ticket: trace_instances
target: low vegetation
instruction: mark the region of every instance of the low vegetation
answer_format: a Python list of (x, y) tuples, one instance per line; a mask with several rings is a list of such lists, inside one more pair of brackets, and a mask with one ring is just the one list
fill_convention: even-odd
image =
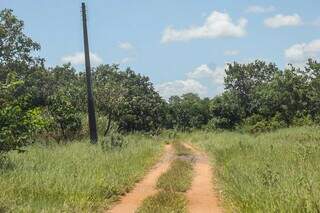
[(193, 173), (191, 158), (187, 159), (176, 159), (176, 160), (172, 162), (171, 168), (164, 174), (159, 178), (157, 185), (158, 188), (166, 191), (183, 192), (187, 191), (191, 185), (191, 184)]
[(160, 176), (157, 183), (157, 187), (160, 191), (157, 194), (146, 199), (138, 210), (139, 213), (147, 213), (156, 212), (165, 213), (169, 212), (182, 213), (186, 212), (187, 201), (183, 192), (185, 192), (190, 188), (193, 177), (193, 168), (192, 161), (193, 157), (190, 149), (186, 148), (180, 141), (176, 141), (173, 143), (177, 155), (177, 159), (172, 162), (169, 170)]
[(146, 171), (158, 158), (161, 153), (161, 143), (156, 143), (151, 139), (147, 139), (143, 137), (134, 136), (126, 139), (130, 141), (127, 146), (117, 150), (112, 150), (104, 151), (98, 146), (89, 145), (88, 141), (76, 142), (64, 145), (52, 145), (48, 146), (34, 145), (29, 147), (25, 153), (10, 152), (6, 160), (6, 168), (0, 169), (0, 209), (8, 211), (21, 212), (90, 212), (107, 207), (111, 202), (116, 200), (121, 195), (129, 191), (138, 180), (144, 175)]
[(137, 213), (166, 213), (170, 212), (175, 213), (186, 213), (187, 211), (186, 207), (187, 205), (187, 201), (184, 195), (174, 192), (166, 191), (162, 191), (157, 194), (148, 198), (144, 201), (142, 206), (137, 210)]
[(320, 212), (320, 188), (319, 184), (320, 180), (320, 132), (318, 127), (301, 127), (280, 130), (270, 133), (266, 133), (256, 136), (234, 132), (212, 133), (201, 132), (184, 135), (200, 146), (210, 154), (214, 165), (220, 188), (223, 192), (224, 207), (232, 212)]

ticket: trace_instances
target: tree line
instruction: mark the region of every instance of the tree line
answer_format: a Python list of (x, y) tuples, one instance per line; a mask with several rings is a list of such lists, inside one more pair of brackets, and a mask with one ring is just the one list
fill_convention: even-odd
[[(212, 98), (201, 98), (196, 94), (190, 93), (179, 96), (173, 96), (168, 100), (164, 100), (155, 89), (149, 78), (138, 73), (129, 68), (122, 71), (118, 65), (100, 65), (92, 70), (95, 101), (98, 118), (99, 134), (107, 137), (115, 133), (144, 132), (156, 134), (165, 129), (173, 129), (181, 131), (189, 131), (195, 129), (204, 129), (211, 131), (222, 129), (234, 130), (239, 129), (253, 132), (268, 131), (279, 128), (294, 125), (312, 125), (320, 123), (320, 64), (315, 60), (310, 59), (303, 70), (290, 65), (282, 71), (274, 64), (258, 60), (248, 64), (231, 63), (226, 67), (225, 88), (224, 93)], [(23, 32), (24, 23), (15, 16), (12, 10), (5, 9), (0, 12), (0, 153), (15, 150), (24, 151), (20, 148), (31, 143), (36, 138), (43, 137), (60, 141), (64, 141), (82, 137), (87, 134), (85, 73), (77, 70), (69, 64), (48, 68), (44, 66), (45, 59), (35, 56), (40, 49), (40, 44), (34, 41)]]

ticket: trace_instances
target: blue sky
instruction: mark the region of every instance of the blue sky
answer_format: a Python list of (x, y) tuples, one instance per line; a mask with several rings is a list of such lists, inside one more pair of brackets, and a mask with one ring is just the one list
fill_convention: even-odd
[[(203, 96), (212, 96), (222, 91), (225, 63), (233, 61), (248, 62), (258, 58), (274, 62), (282, 68), (289, 62), (300, 66), (309, 57), (319, 57), (320, 49), (320, 14), (318, 13), (320, 6), (320, 0), (273, 0), (259, 1), (239, 0), (235, 1), (225, 0), (135, 0), (87, 0), (90, 47), (92, 54), (91, 59), (93, 64), (106, 63), (120, 63), (122, 67), (130, 66), (134, 70), (150, 77), (156, 88), (165, 97), (186, 92), (196, 92)], [(46, 57), (46, 66), (52, 66), (71, 61), (79, 70), (83, 69), (82, 53), (83, 49), (80, 6), (82, 1), (78, 0), (0, 0), (0, 8), (11, 8), (17, 16), (25, 21), (25, 32), (41, 44), (42, 48), (40, 55)]]

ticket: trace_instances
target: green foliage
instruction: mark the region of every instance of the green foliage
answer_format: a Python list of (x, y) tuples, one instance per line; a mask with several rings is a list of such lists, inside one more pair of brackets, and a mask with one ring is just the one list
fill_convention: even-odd
[(128, 145), (128, 142), (123, 135), (115, 130), (111, 130), (109, 134), (105, 136), (104, 140), (101, 141), (101, 145), (103, 150), (115, 149), (119, 149), (123, 148)]
[(159, 128), (163, 124), (165, 115), (164, 110), (165, 103), (157, 92), (154, 90), (153, 86), (148, 77), (142, 76), (129, 69), (121, 71), (117, 65), (101, 65), (95, 70), (94, 77), (95, 92), (97, 95), (97, 107), (101, 113), (107, 116), (109, 120), (118, 123), (120, 130), (128, 132), (131, 131), (153, 131)]
[(296, 114), (294, 118), (293, 116), (292, 122), (292, 126), (310, 126), (315, 125), (315, 123), (311, 116), (311, 115)]
[(211, 119), (210, 119), (206, 127), (206, 129), (210, 130), (227, 129), (231, 128), (233, 125), (229, 123), (233, 122), (231, 121), (227, 118), (221, 117), (215, 117)]
[(17, 90), (25, 82), (16, 80), (16, 76), (15, 73), (11, 73), (8, 77), (6, 84), (0, 84), (0, 154), (3, 152), (7, 152), (11, 150), (17, 150), (31, 143), (34, 136), (44, 128), (47, 124), (42, 115), (42, 110), (39, 108), (29, 108), (26, 102), (29, 96), (21, 96), (15, 97), (14, 95)]
[(191, 93), (187, 93), (180, 97), (174, 96), (169, 99), (167, 118), (169, 119), (168, 126), (166, 127), (172, 128), (176, 128), (180, 130), (185, 131), (197, 128), (200, 128), (208, 122), (209, 99), (201, 99), (198, 95)]
[(81, 115), (72, 104), (69, 98), (65, 93), (65, 92), (61, 90), (56, 94), (50, 97), (49, 99), (49, 103), (48, 108), (49, 112), (52, 117), (52, 127), (56, 132), (57, 130), (59, 137), (56, 139), (61, 139), (61, 137), (66, 140), (74, 138), (80, 131), (82, 126), (81, 125)]
[(246, 64), (239, 64), (235, 62), (233, 64), (229, 64), (226, 70), (225, 86), (226, 90), (230, 91), (237, 98), (239, 110), (243, 113), (241, 117), (245, 117), (252, 114), (254, 108), (253, 101), (254, 101), (252, 96), (255, 89), (259, 87), (261, 84), (265, 84), (272, 81), (276, 75), (279, 71), (275, 64), (268, 64), (262, 61), (256, 60), (255, 62)]
[(210, 101), (209, 110), (211, 119), (208, 124), (208, 128), (211, 129), (230, 129), (234, 128), (236, 124), (238, 124), (241, 120), (242, 115), (243, 116), (244, 112), (242, 112), (240, 106), (239, 108), (239, 103), (238, 99), (233, 93), (229, 92), (224, 92), (221, 96), (217, 96)]
[(42, 116), (42, 112), (39, 108), (35, 108), (31, 110), (24, 111), (18, 106), (9, 106), (11, 107), (6, 107), (0, 110), (0, 152), (6, 152), (12, 150), (16, 150), (27, 145), (31, 143), (34, 136), (37, 133), (46, 126), (46, 122), (44, 120)]
[(281, 128), (287, 127), (285, 122), (281, 120), (280, 115), (278, 114), (271, 118), (267, 120), (266, 118), (260, 115), (255, 114), (250, 117), (246, 118), (241, 125), (240, 128), (250, 133), (254, 134), (258, 133), (267, 132)]
[(32, 40), (32, 39), (26, 36), (23, 32), (24, 24), (22, 20), (17, 19), (17, 17), (13, 15), (13, 11), (9, 9), (5, 9), (0, 12), (0, 62), (1, 66), (9, 66), (11, 67), (19, 63), (34, 65), (36, 61), (34, 57), (32, 56), (32, 52), (36, 51), (40, 49), (40, 45)]

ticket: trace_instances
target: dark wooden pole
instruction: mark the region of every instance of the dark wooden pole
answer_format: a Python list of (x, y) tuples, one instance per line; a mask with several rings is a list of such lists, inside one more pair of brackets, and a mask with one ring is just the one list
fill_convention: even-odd
[(88, 36), (87, 28), (86, 7), (84, 1), (82, 4), (82, 9), (83, 29), (84, 43), (85, 63), (86, 72), (87, 92), (88, 112), (89, 125), (90, 135), (90, 139), (92, 144), (96, 144), (98, 140), (95, 111), (94, 100), (92, 88), (91, 70), (90, 59), (89, 51)]

